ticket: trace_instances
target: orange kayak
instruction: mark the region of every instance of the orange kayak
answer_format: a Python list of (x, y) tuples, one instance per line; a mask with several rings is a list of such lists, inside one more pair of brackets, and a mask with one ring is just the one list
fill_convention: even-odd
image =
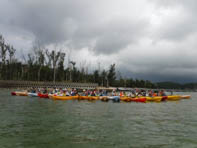
[(78, 96), (57, 96), (54, 95), (51, 97), (55, 100), (71, 100), (78, 99)]
[(145, 103), (146, 101), (146, 97), (141, 98), (137, 98), (125, 97), (121, 97), (120, 100), (122, 101), (129, 102), (133, 101), (134, 102), (138, 102)]
[(191, 95), (181, 95), (181, 97), (180, 95), (181, 99), (190, 99), (191, 97)]

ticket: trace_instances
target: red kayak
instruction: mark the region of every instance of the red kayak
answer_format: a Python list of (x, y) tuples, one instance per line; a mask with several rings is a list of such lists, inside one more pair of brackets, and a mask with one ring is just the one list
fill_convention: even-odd
[(131, 101), (137, 102), (146, 103), (146, 98), (131, 98)]
[(48, 94), (44, 94), (38, 93), (38, 96), (41, 98), (49, 98)]
[(166, 101), (168, 97), (167, 96), (163, 96), (161, 100), (162, 101)]
[(13, 96), (16, 96), (16, 93), (15, 92), (11, 92), (12, 97)]

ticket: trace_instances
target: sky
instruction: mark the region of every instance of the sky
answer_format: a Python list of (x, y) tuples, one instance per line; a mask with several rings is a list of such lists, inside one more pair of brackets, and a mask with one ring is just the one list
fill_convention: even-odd
[(127, 78), (134, 78), (150, 80), (156, 82), (163, 81), (186, 82), (197, 82), (197, 49), (196, 51), (197, 43), (197, 0), (103, 0), (20, 0), (0, 0), (0, 32), (8, 43), (12, 44), (17, 50), (17, 56), (21, 58), (21, 55), (32, 51), (33, 45), (37, 42), (50, 49), (60, 49), (66, 52), (66, 58), (76, 62), (78, 67), (87, 66), (90, 70), (101, 69), (108, 69), (111, 64), (115, 63), (117, 72)]

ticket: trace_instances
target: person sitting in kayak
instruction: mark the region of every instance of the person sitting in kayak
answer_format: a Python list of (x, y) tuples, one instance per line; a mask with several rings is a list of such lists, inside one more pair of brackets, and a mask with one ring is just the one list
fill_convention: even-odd
[(159, 96), (166, 96), (165, 92), (163, 91), (165, 90), (161, 90), (159, 93)]
[(71, 91), (71, 96), (75, 96), (75, 92), (73, 87)]
[(151, 97), (153, 96), (153, 94), (152, 90), (149, 90), (148, 92), (148, 96)]
[(47, 94), (48, 93), (46, 88), (44, 88), (43, 93), (43, 94)]
[(141, 91), (142, 96), (146, 97), (144, 96), (146, 96), (146, 91), (144, 90)]
[(124, 96), (123, 92), (121, 90), (119, 95), (120, 97)]
[(94, 89), (91, 93), (91, 96), (96, 96), (96, 93)]
[(85, 96), (89, 96), (90, 95), (90, 91), (88, 89), (85, 93)]
[(65, 91), (66, 96), (71, 96), (71, 95), (66, 88)]
[(153, 97), (158, 96), (158, 91), (154, 91), (153, 96)]
[(112, 92), (112, 96), (116, 96), (116, 93), (114, 89)]
[(139, 96), (137, 97), (142, 96), (142, 94), (141, 90), (137, 89), (136, 90), (136, 96)]
[(84, 88), (83, 91), (81, 94), (81, 96), (85, 96), (86, 94), (86, 90)]
[(131, 97), (134, 98), (136, 97), (136, 92), (137, 91), (133, 90), (131, 92)]

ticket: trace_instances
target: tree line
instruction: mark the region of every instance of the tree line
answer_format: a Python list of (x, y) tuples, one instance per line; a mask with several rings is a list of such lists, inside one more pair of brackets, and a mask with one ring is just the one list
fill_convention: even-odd
[(129, 87), (139, 87), (154, 88), (155, 84), (147, 80), (141, 80), (129, 78), (130, 79), (122, 78), (123, 77), (117, 78), (115, 64), (110, 64), (109, 69), (100, 71), (101, 70), (97, 69), (92, 72), (88, 72), (87, 67), (77, 68), (75, 61), (69, 61), (69, 66), (66, 67), (64, 63), (65, 63), (66, 53), (61, 50), (55, 49), (49, 50), (39, 44), (34, 45), (32, 52), (28, 53), (27, 56), (23, 56), (23, 61), (15, 56), (17, 50), (11, 45), (5, 42), (5, 40), (1, 34), (0, 37), (0, 80), (14, 80), (37, 81), (54, 81), (52, 82), (61, 81), (70, 82), (93, 83), (97, 83), (101, 86)]

